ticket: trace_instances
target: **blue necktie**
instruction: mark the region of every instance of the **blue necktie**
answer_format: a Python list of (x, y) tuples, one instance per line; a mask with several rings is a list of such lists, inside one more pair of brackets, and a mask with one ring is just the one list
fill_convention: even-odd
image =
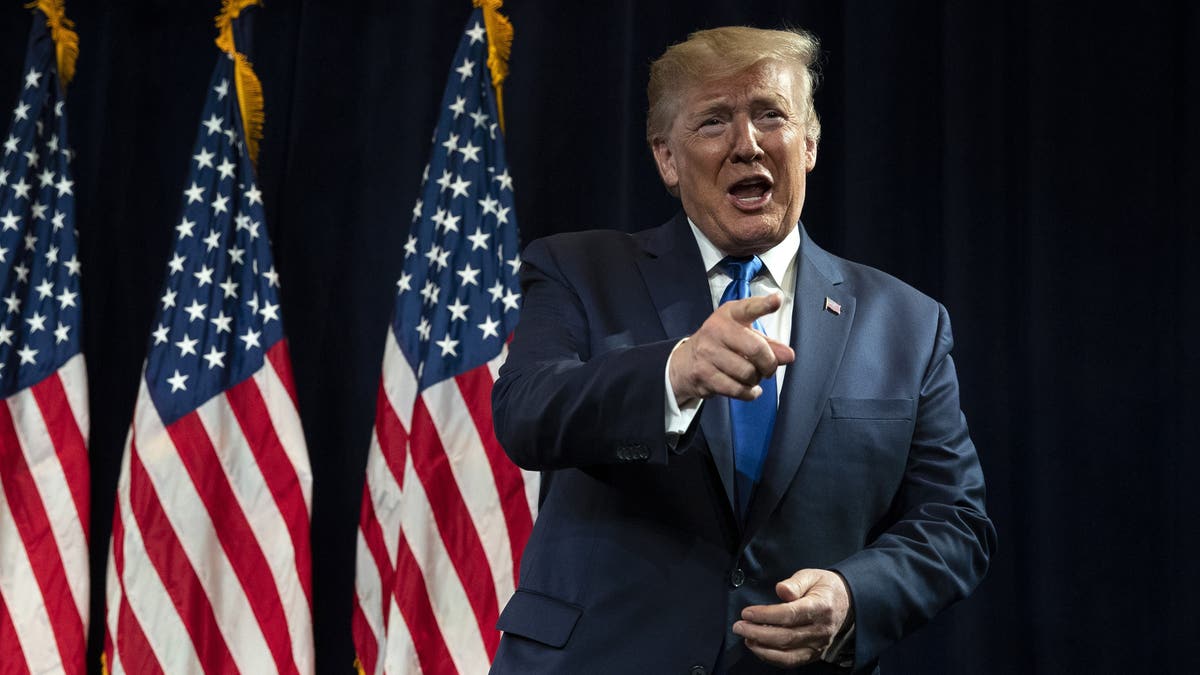
[[(770, 441), (777, 409), (776, 377), (772, 376), (759, 382), (763, 393), (753, 401), (729, 399), (735, 466), (735, 492), (739, 518), (744, 521), (753, 491), (761, 476), (763, 464)], [(758, 256), (747, 258), (726, 257), (719, 265), (731, 279), (721, 298), (720, 303), (751, 297), (750, 282), (762, 270), (763, 263)], [(756, 319), (751, 327), (766, 335), (761, 325)]]

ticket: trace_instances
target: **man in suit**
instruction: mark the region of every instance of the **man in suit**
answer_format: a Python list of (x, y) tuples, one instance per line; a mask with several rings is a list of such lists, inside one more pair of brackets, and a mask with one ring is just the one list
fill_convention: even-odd
[(533, 242), (524, 251), (522, 319), (494, 390), (495, 427), (500, 441), (517, 465), (545, 472), (540, 514), (524, 554), (519, 587), (497, 623), (503, 634), (493, 673), (679, 673), (871, 670), (883, 650), (974, 589), (986, 570), (995, 535), (984, 509), (984, 479), (959, 406), (948, 316), (941, 305), (882, 272), (840, 259), (818, 248), (799, 223), (807, 174), (815, 164), (820, 128), (812, 103), (817, 42), (804, 32), (725, 28), (695, 33), (652, 65), (647, 136), (662, 179), (684, 211), (660, 227), (630, 235), (605, 230), (561, 235)]

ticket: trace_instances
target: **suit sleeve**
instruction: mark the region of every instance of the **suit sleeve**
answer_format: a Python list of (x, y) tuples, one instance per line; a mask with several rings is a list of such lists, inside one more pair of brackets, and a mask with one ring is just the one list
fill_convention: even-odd
[(662, 377), (667, 359), (677, 340), (664, 340), (641, 345), (596, 349), (591, 335), (604, 303), (611, 314), (620, 308), (619, 288), (602, 292), (593, 285), (613, 282), (605, 279), (585, 279), (587, 274), (560, 264), (553, 246), (542, 239), (531, 243), (524, 252), (521, 279), (523, 294), (522, 316), (493, 392), (494, 423), (498, 439), (512, 460), (527, 471), (626, 463), (665, 463), (669, 454), (663, 423), (665, 406)]
[(854, 656), (856, 669), (875, 661), (884, 649), (925, 623), (944, 608), (966, 596), (984, 576), (995, 541), (995, 530), (984, 509), (985, 490), (981, 467), (960, 408), (957, 376), (950, 352), (953, 341), (947, 312), (939, 303), (938, 325), (933, 352), (921, 386), (912, 441), (903, 479), (890, 510), (889, 526), (871, 540), (866, 548), (833, 566), (844, 577), (851, 591), (855, 620)]

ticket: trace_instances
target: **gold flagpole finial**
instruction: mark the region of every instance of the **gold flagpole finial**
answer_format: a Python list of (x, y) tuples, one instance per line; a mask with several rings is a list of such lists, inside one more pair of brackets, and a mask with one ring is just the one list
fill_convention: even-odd
[(504, 130), (504, 119), (502, 85), (508, 73), (508, 61), (510, 57), (514, 31), (511, 21), (499, 12), (504, 0), (473, 0), (473, 5), (482, 9), (488, 38), (488, 65), (492, 75), (493, 87), (496, 93), (500, 127)]
[(56, 47), (56, 56), (58, 75), (64, 89), (74, 77), (76, 61), (79, 53), (79, 40), (78, 35), (74, 30), (74, 23), (65, 16), (65, 0), (36, 0), (26, 5), (28, 9), (40, 9), (47, 18), (47, 24)]
[(258, 0), (223, 0), (222, 10), (215, 19), (218, 34), (215, 44), (235, 61), (234, 77), (239, 107), (244, 128), (244, 136), (251, 161), (256, 165), (259, 145), (262, 138), (265, 120), (263, 93), (261, 83), (257, 77), (249, 60), (245, 55), (237, 51), (232, 32), (232, 23), (244, 9), (260, 4)]

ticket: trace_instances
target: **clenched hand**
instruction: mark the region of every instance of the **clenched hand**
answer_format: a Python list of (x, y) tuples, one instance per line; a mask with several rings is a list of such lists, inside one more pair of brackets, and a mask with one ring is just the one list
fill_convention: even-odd
[(733, 623), (733, 632), (743, 638), (747, 648), (765, 662), (784, 667), (795, 667), (819, 660), (840, 630), (850, 610), (850, 598), (844, 579), (835, 572), (817, 569), (803, 569), (776, 585), (776, 593), (782, 602), (777, 604), (748, 606), (741, 613), (742, 620)]

